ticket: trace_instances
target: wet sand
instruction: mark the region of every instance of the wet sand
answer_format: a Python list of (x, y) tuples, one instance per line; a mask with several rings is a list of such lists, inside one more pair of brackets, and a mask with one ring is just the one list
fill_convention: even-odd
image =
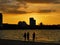
[(30, 41), (32, 41), (32, 35), (34, 31), (36, 35), (35, 41), (37, 42), (44, 41), (57, 41), (57, 43), (60, 39), (60, 30), (0, 30), (0, 38), (3, 39), (18, 40), (24, 41), (23, 40), (25, 39), (23, 38), (24, 32), (29, 32), (30, 34)]
[(60, 45), (60, 44), (56, 43), (47, 43), (41, 42), (37, 42), (25, 41), (16, 40), (12, 40), (0, 39), (0, 45)]

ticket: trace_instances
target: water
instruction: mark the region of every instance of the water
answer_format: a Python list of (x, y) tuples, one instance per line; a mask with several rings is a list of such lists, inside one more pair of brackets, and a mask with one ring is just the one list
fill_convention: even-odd
[(23, 36), (24, 32), (29, 32), (30, 34), (30, 41), (32, 41), (32, 35), (34, 31), (36, 35), (36, 37), (35, 41), (60, 41), (60, 30), (0, 30), (0, 38), (3, 39), (7, 39), (16, 40), (20, 40), (24, 41), (24, 40)]

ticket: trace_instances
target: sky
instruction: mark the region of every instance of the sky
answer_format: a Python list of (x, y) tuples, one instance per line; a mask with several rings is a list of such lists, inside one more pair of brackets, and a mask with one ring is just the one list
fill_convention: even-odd
[(0, 0), (0, 12), (3, 13), (3, 23), (16, 24), (18, 24), (19, 21), (25, 21), (28, 25), (29, 23), (29, 18), (32, 17), (36, 20), (36, 23), (37, 25), (41, 23), (39, 22), (43, 22), (45, 24), (60, 24), (60, 0)]

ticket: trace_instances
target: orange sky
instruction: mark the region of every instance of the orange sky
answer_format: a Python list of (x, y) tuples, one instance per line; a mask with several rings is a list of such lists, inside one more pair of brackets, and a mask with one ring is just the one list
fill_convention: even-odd
[[(37, 25), (40, 24), (40, 22), (43, 22), (44, 24), (60, 24), (60, 4), (59, 3), (55, 3), (54, 1), (53, 2), (49, 2), (50, 0), (48, 1), (48, 3), (46, 1), (42, 1), (46, 3), (39, 2), (39, 0), (37, 0), (37, 2), (36, 2), (36, 0), (35, 0), (35, 3), (34, 0), (33, 0), (33, 2), (28, 1), (27, 3), (26, 1), (23, 0), (23, 1), (21, 0), (20, 2), (16, 0), (13, 1), (12, 0), (2, 1), (2, 0), (0, 0), (0, 1), (2, 1), (1, 3), (3, 4), (0, 4), (0, 12), (2, 12), (3, 13), (3, 23), (9, 23), (9, 24), (17, 24), (19, 21), (25, 21), (26, 23), (29, 24), (29, 18), (32, 17), (36, 20), (36, 23)], [(58, 1), (56, 0), (57, 2), (59, 2), (59, 0)], [(32, 1), (32, 0), (31, 0)], [(41, 0), (40, 1), (41, 1)], [(10, 1), (10, 2), (9, 2)], [(22, 2), (21, 1), (22, 1)], [(2, 2), (3, 2), (3, 3)], [(37, 3), (38, 2), (38, 3)]]
[(60, 16), (58, 12), (58, 14), (56, 13), (30, 13), (26, 14), (3, 14), (3, 23), (16, 24), (19, 22), (17, 21), (25, 21), (28, 25), (29, 23), (29, 18), (32, 17), (36, 20), (36, 22), (37, 26), (40, 22), (43, 22), (45, 24), (60, 24)]

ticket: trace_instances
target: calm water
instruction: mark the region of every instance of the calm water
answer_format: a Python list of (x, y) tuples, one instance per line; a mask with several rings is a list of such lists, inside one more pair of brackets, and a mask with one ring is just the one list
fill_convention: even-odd
[(0, 30), (0, 38), (3, 39), (9, 39), (16, 40), (20, 40), (24, 41), (24, 40), (23, 36), (24, 32), (29, 32), (30, 34), (30, 41), (32, 41), (32, 35), (34, 31), (36, 35), (36, 40), (34, 41), (59, 41), (60, 39), (60, 30)]

